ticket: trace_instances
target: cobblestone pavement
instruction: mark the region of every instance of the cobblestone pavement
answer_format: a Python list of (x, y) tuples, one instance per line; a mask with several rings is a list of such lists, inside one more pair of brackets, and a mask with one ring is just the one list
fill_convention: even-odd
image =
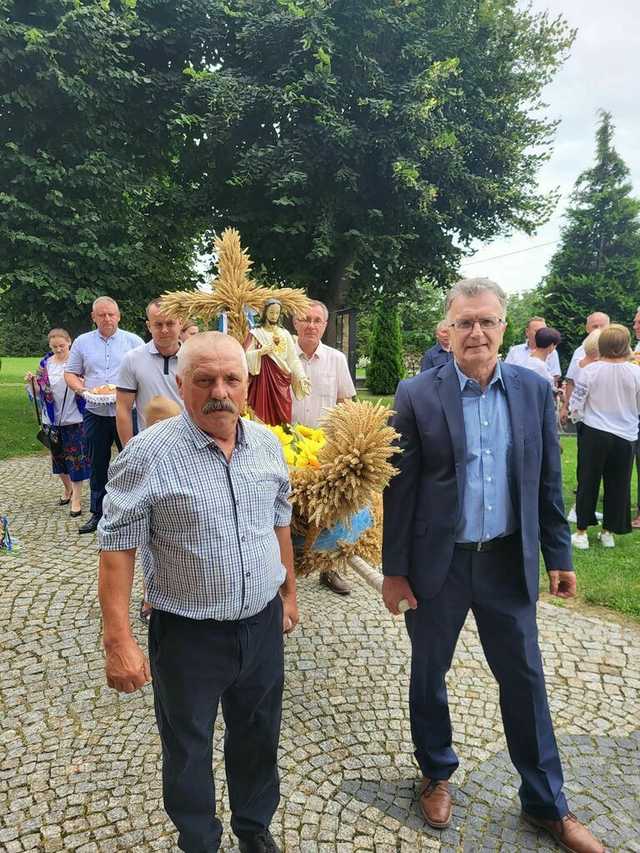
[[(13, 535), (22, 542), (19, 555), (1, 558), (0, 638), (1, 731), (0, 740), (0, 851), (134, 851), (175, 850), (175, 836), (161, 805), (159, 744), (154, 722), (151, 688), (130, 696), (119, 696), (104, 686), (96, 593), (96, 556), (93, 538), (79, 537), (67, 509), (55, 507), (59, 491), (43, 456), (0, 463), (0, 512), (9, 514)], [(506, 753), (494, 683), (483, 660), (473, 624), (466, 624), (448, 684), (461, 767), (456, 776), (454, 821), (440, 834), (424, 825), (415, 802), (416, 772), (412, 756), (407, 710), (408, 645), (401, 622), (391, 619), (371, 591), (354, 578), (354, 595), (340, 600), (308, 578), (300, 584), (302, 625), (286, 644), (287, 672), (281, 756), (283, 799), (271, 829), (285, 850), (324, 853), (442, 851), (546, 851), (554, 849), (546, 838), (519, 822), (516, 778)], [(610, 851), (640, 851), (638, 824), (640, 792), (640, 631), (543, 604), (540, 609), (541, 636), (552, 706), (571, 805), (607, 843)], [(218, 754), (216, 773), (222, 818), (228, 826), (224, 772)], [(223, 850), (236, 850), (232, 837), (226, 834)], [(145, 628), (135, 619), (138, 638), (144, 642)]]

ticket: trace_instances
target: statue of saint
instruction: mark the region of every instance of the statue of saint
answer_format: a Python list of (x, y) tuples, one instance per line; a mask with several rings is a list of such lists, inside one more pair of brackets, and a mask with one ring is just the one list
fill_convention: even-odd
[(306, 375), (297, 353), (293, 339), (290, 333), (280, 325), (282, 309), (281, 304), (277, 299), (269, 299), (264, 305), (260, 325), (250, 329), (245, 346), (247, 360), (251, 377), (248, 398), (248, 403), (259, 419), (270, 425), (279, 425), (292, 422), (292, 390), (298, 400), (310, 394), (310, 381)]

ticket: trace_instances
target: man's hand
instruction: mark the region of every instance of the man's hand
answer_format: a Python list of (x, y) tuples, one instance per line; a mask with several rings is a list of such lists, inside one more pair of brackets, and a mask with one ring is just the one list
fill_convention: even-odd
[(384, 576), (382, 593), (384, 604), (392, 615), (399, 615), (398, 604), (404, 598), (409, 604), (410, 609), (417, 609), (417, 602), (407, 578), (403, 576)]
[(559, 417), (560, 417), (560, 421), (562, 425), (566, 425), (569, 415), (567, 403), (563, 403), (562, 408), (561, 406)]
[(295, 592), (287, 594), (280, 592), (283, 606), (283, 632), (286, 636), (293, 631), (299, 621), (299, 613), (297, 603), (297, 598)]
[(110, 644), (106, 652), (105, 670), (108, 686), (120, 692), (131, 693), (141, 688), (152, 680), (148, 661), (134, 638), (130, 637), (125, 640)]
[(548, 570), (549, 580), (549, 591), (552, 596), (568, 599), (574, 597), (576, 593), (576, 577), (575, 572), (563, 570)]

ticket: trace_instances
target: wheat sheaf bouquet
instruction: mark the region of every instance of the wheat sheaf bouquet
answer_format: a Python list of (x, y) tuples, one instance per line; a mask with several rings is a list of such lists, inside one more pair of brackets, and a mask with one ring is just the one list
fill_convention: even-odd
[(325, 416), (320, 429), (312, 429), (298, 425), (270, 428), (278, 436), (289, 466), (292, 489), (291, 500), (293, 508), (292, 530), (298, 545), (296, 556), (296, 572), (303, 575), (316, 571), (332, 570), (355, 556), (374, 566), (379, 564), (381, 547), (381, 492), (397, 471), (389, 461), (395, 450), (392, 444), (398, 433), (388, 424), (390, 410), (379, 403), (349, 401), (338, 405)]
[[(330, 410), (321, 424), (321, 429), (311, 429), (301, 425), (270, 427), (280, 441), (289, 468), (292, 487), (291, 501), (293, 508), (292, 530), (297, 541), (296, 569), (299, 574), (335, 569), (348, 562), (359, 559), (374, 566), (379, 564), (381, 547), (381, 492), (396, 472), (389, 460), (396, 451), (392, 444), (397, 435), (388, 422), (391, 411), (381, 404), (366, 402), (345, 402)], [(199, 290), (165, 293), (162, 298), (163, 311), (171, 317), (199, 319), (208, 324), (224, 311), (228, 317), (228, 332), (242, 344), (248, 333), (246, 309), (261, 311), (269, 298), (277, 298), (285, 314), (303, 316), (310, 302), (303, 290), (295, 288), (267, 288), (250, 278), (252, 262), (246, 249), (242, 248), (239, 231), (228, 227), (214, 242), (218, 263), (218, 272), (210, 292)]]

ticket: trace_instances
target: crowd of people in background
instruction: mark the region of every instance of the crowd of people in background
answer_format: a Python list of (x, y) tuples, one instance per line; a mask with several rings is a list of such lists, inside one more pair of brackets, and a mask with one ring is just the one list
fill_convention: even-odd
[[(603, 547), (615, 547), (614, 534), (624, 534), (640, 527), (640, 442), (638, 438), (640, 410), (640, 305), (633, 322), (636, 340), (634, 351), (629, 332), (623, 325), (612, 323), (607, 313), (596, 311), (588, 316), (585, 324), (586, 338), (573, 354), (563, 384), (557, 350), (562, 337), (556, 329), (547, 327), (543, 317), (532, 317), (527, 323), (524, 342), (509, 349), (505, 362), (533, 370), (551, 385), (557, 398), (559, 426), (566, 426), (570, 420), (575, 424), (577, 443), (576, 499), (567, 517), (577, 528), (572, 537), (573, 546), (584, 551), (589, 548), (588, 527), (603, 522), (597, 538)], [(451, 357), (446, 320), (436, 328), (437, 343), (423, 355), (422, 371), (445, 364)], [(631, 484), (634, 456), (638, 478), (637, 511), (631, 518)], [(603, 513), (596, 512), (601, 485), (603, 490)]]
[[(60, 505), (69, 505), (72, 518), (81, 515), (82, 482), (90, 479), (90, 518), (78, 529), (81, 534), (94, 532), (100, 520), (113, 444), (119, 450), (146, 425), (145, 409), (156, 398), (172, 401), (177, 410), (183, 408), (175, 377), (179, 345), (201, 330), (193, 320), (180, 322), (163, 314), (160, 299), (151, 300), (146, 310), (149, 341), (120, 328), (120, 313), (117, 303), (106, 295), (93, 302), (91, 317), (96, 329), (78, 336), (74, 343), (65, 328), (53, 328), (48, 335), (49, 349), (35, 372), (25, 376), (36, 392), (44, 424), (57, 428), (61, 441), (51, 449), (53, 473), (59, 476), (63, 487)], [(510, 347), (504, 362), (530, 369), (550, 383), (556, 395), (560, 428), (573, 421), (577, 436), (576, 500), (567, 517), (578, 526), (573, 536), (574, 548), (588, 549), (587, 529), (602, 522), (598, 537), (601, 546), (614, 547), (614, 535), (640, 528), (640, 442), (638, 438), (640, 399), (640, 306), (633, 321), (636, 341), (633, 345), (626, 327), (610, 322), (609, 315), (596, 310), (585, 319), (586, 340), (574, 351), (563, 383), (557, 349), (562, 336), (538, 315), (527, 322), (524, 342)], [(315, 392), (295, 405), (296, 421), (317, 427), (322, 410), (354, 396), (355, 391), (344, 354), (322, 343), (329, 313), (323, 303), (314, 301), (305, 317), (295, 321), (296, 349)], [(436, 344), (424, 353), (420, 370), (438, 368), (452, 359), (448, 321), (442, 320), (436, 327)], [(99, 404), (85, 401), (83, 391), (106, 385), (115, 386), (115, 403)], [(350, 592), (342, 579), (334, 573), (320, 581), (341, 595)], [(632, 519), (630, 489), (634, 458), (638, 477), (637, 507)], [(601, 484), (603, 488), (603, 514), (596, 511)]]

